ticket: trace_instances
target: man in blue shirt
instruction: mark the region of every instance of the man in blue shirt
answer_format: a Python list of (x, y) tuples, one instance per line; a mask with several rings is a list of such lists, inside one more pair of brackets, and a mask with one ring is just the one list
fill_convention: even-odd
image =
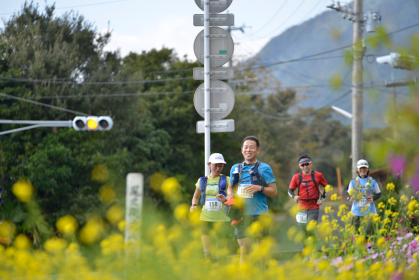
[(275, 197), (277, 194), (276, 180), (271, 167), (266, 163), (258, 161), (257, 156), (260, 151), (260, 144), (258, 139), (254, 136), (246, 136), (243, 141), (241, 149), (244, 161), (233, 165), (230, 171), (230, 175), (231, 185), (240, 199), (244, 199), (245, 205), (244, 220), (235, 226), (235, 235), (238, 241), (240, 252), (240, 259), (243, 263), (245, 254), (249, 245), (249, 241), (245, 234), (246, 227), (253, 221), (257, 220), (260, 214), (268, 212), (268, 206), (267, 197)]

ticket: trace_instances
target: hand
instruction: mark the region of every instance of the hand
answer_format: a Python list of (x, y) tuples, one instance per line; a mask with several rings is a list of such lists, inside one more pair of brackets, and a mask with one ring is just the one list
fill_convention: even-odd
[(367, 196), (367, 202), (371, 203), (372, 201), (373, 203), (373, 197), (371, 196)]
[(292, 198), (294, 199), (296, 203), (299, 201), (300, 196), (296, 195)]
[(244, 191), (248, 193), (253, 194), (257, 192), (261, 191), (261, 186), (259, 185), (250, 185), (246, 187), (245, 186)]
[(227, 200), (225, 196), (222, 194), (218, 194), (217, 193), (216, 198), (223, 203)]
[(325, 199), (324, 198), (320, 198), (317, 200), (317, 204), (320, 205), (322, 204)]
[(191, 205), (190, 208), (190, 212), (192, 212), (199, 206), (195, 205)]

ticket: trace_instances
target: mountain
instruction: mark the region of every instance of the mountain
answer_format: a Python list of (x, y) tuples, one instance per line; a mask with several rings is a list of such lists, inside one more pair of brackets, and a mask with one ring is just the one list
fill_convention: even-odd
[[(352, 71), (351, 64), (346, 64), (344, 60), (345, 54), (349, 54), (352, 42), (352, 22), (341, 17), (344, 15), (331, 9), (301, 24), (292, 27), (270, 40), (252, 60), (259, 65), (268, 65), (283, 87), (295, 88), (298, 93), (298, 107), (313, 107), (317, 108), (334, 105), (351, 112), (351, 77)], [(382, 46), (374, 49), (369, 44), (365, 43), (366, 48), (363, 64), (364, 72), (364, 127), (381, 127), (385, 126), (384, 113), (389, 103), (404, 99), (407, 95), (408, 89), (404, 87), (385, 88), (385, 81), (417, 79), (419, 71), (410, 71), (394, 69), (389, 65), (376, 63), (376, 57), (388, 54), (410, 46), (412, 36), (418, 33), (418, 0), (370, 0), (364, 2), (363, 11), (365, 15), (370, 11), (378, 11), (382, 18), (380, 25), (387, 31), (392, 42), (391, 46)], [(330, 85), (330, 80), (337, 75), (342, 78), (342, 86), (337, 90), (333, 90)], [(370, 37), (378, 35), (363, 32), (365, 42), (369, 41)], [(349, 125), (350, 120), (337, 114), (337, 118)], [(348, 7), (352, 10), (352, 3)]]

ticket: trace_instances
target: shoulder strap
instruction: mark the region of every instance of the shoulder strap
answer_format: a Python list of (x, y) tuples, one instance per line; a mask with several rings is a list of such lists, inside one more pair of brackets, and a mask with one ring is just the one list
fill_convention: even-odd
[(226, 176), (222, 174), (221, 173), (219, 180), (219, 193), (224, 195), (226, 198), (227, 194), (226, 191), (227, 183)]
[(297, 175), (298, 173), (299, 182), (298, 180), (297, 191), (297, 195), (299, 195), (300, 190), (300, 186), (302, 182), (303, 178), (302, 180), (302, 172), (298, 172)]
[(260, 174), (259, 169), (260, 165), (260, 161), (257, 161), (253, 167), (252, 170), (253, 175), (256, 177), (256, 182), (252, 182), (263, 186), (265, 186), (267, 185), (265, 180), (263, 176)]
[(204, 205), (205, 201), (205, 195), (207, 183), (207, 176), (203, 176), (199, 178), (200, 191), (201, 195), (200, 196), (200, 204), (203, 205)]
[[(317, 181), (316, 180), (315, 175), (315, 171), (311, 171), (311, 178), (314, 184), (316, 189), (317, 189), (319, 193), (320, 192), (318, 187), (319, 185)], [(300, 188), (301, 182), (302, 184), (303, 177), (302, 172), (298, 172), (299, 179), (298, 184), (297, 190), (298, 189), (297, 195), (299, 195)]]

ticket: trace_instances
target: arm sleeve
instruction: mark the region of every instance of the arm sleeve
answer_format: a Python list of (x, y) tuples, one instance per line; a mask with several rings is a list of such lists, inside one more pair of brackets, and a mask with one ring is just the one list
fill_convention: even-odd
[(195, 185), (196, 189), (200, 189), (200, 179), (198, 179)]
[(229, 182), (232, 187), (234, 184), (233, 180), (234, 176), (233, 174), (235, 169), (237, 168), (237, 164), (235, 164), (231, 167), (229, 175)]
[(353, 188), (353, 183), (352, 185), (353, 180), (351, 180), (348, 185), (347, 188), (347, 194), (350, 194), (350, 192)]
[(267, 185), (271, 184), (276, 182), (276, 179), (273, 173), (272, 168), (267, 164), (263, 164), (260, 169), (261, 175), (264, 179)]
[(289, 189), (293, 191), (294, 190), (297, 188), (297, 177), (298, 177), (296, 173), (295, 176), (294, 174), (289, 184)]
[(374, 179), (373, 181), (373, 185), (374, 189), (373, 189), (375, 194), (381, 193), (381, 191), (379, 187), (379, 185)]

